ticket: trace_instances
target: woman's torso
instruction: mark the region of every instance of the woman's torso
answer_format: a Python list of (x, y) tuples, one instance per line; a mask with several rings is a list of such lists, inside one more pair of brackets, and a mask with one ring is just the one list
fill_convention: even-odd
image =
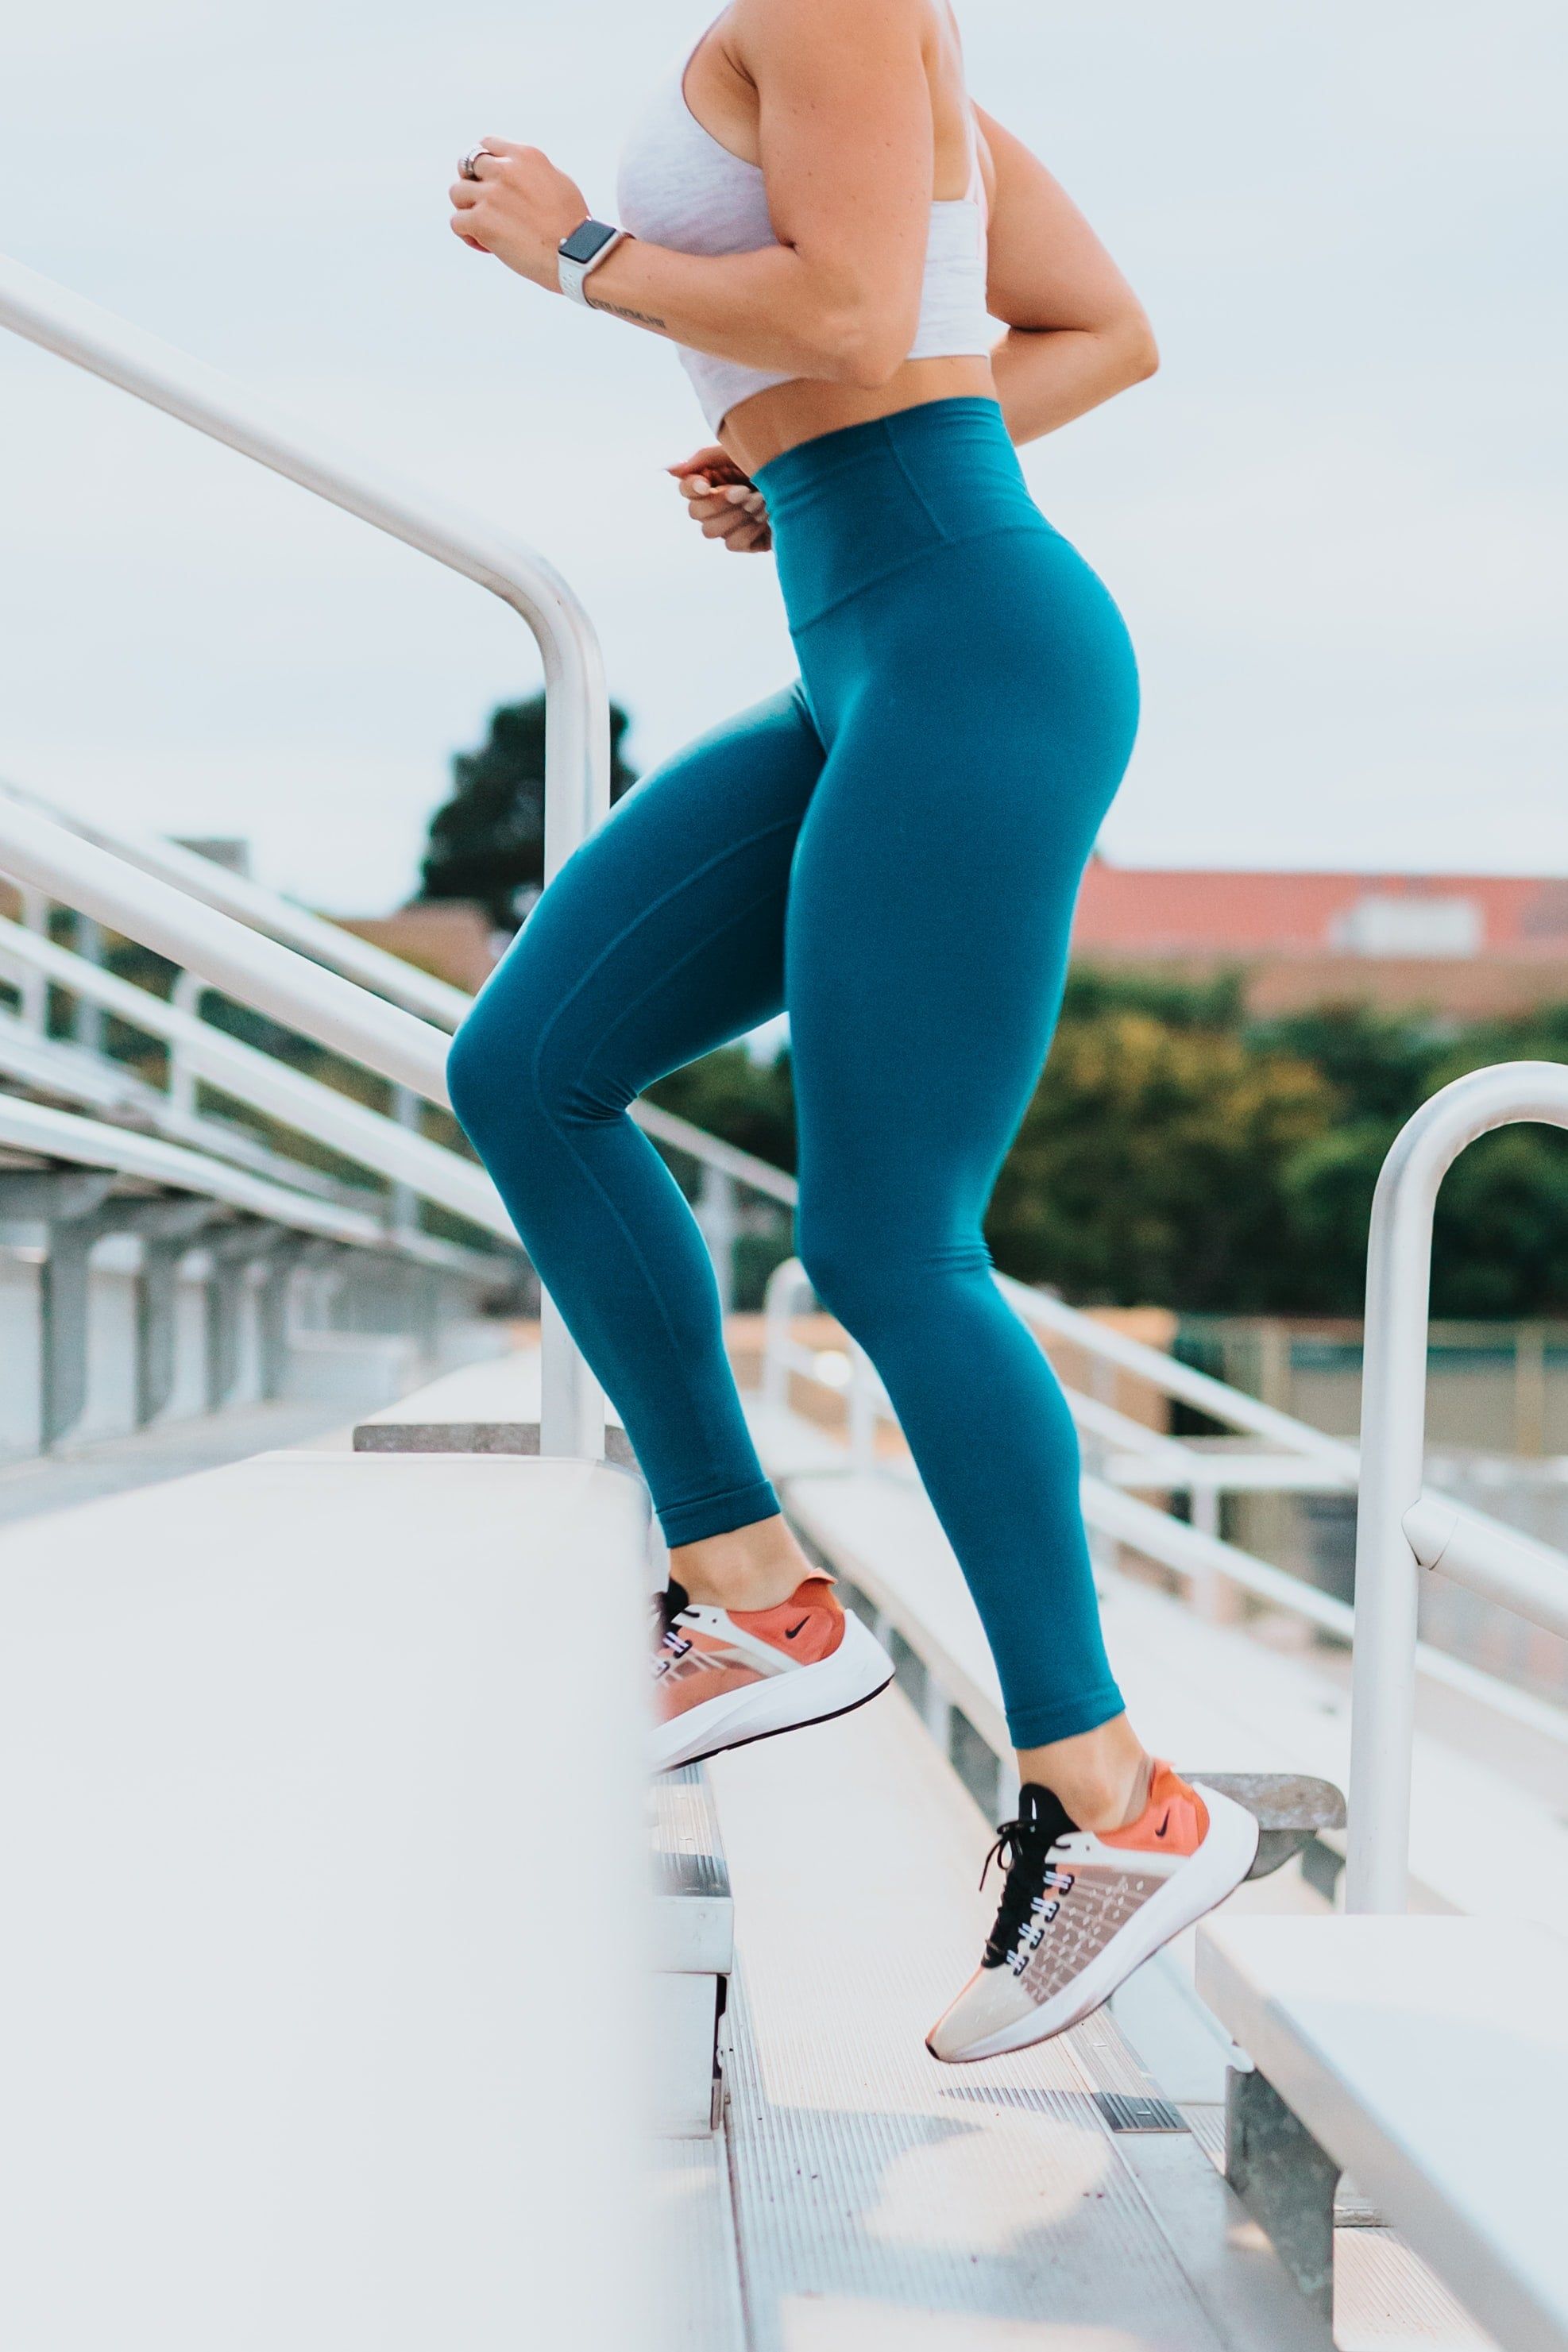
[[(760, 169), (757, 93), (736, 62), (727, 35), (728, 13), (710, 27), (655, 102), (644, 129), (628, 145), (623, 167), (622, 212), (628, 226), (681, 250), (740, 251), (766, 244), (773, 236)], [(701, 396), (724, 407), (720, 439), (748, 473), (803, 441), (935, 399), (966, 395), (995, 396), (989, 362), (981, 351), (950, 352), (945, 356), (909, 358), (887, 383), (870, 391), (805, 378), (779, 381), (689, 354), (688, 362)], [(927, 55), (934, 139), (932, 241), (922, 319), (927, 343), (990, 343), (984, 320), (984, 158), (966, 94), (957, 35), (944, 0), (931, 0)]]

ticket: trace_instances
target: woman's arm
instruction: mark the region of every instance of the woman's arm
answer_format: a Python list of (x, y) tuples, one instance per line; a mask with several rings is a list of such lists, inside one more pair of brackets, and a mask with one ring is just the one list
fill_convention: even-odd
[[(753, 11), (742, 0), (731, 19), (734, 60), (758, 91), (760, 149), (777, 246), (721, 257), (689, 256), (634, 238), (619, 247), (588, 281), (592, 305), (705, 352), (763, 368), (870, 388), (889, 381), (907, 353), (918, 320), (932, 171), (932, 135), (922, 13), (911, 0), (770, 0)], [(477, 179), (453, 187), (453, 231), (544, 288), (557, 289), (557, 246), (588, 210), (580, 189), (537, 151), (492, 139)]]
[(994, 373), (1011, 438), (1019, 445), (1052, 431), (1153, 373), (1159, 360), (1152, 328), (1135, 295), (1082, 215), (1043, 164), (1005, 128), (976, 108), (994, 170), (987, 297), (990, 311), (1009, 328), (992, 355)]

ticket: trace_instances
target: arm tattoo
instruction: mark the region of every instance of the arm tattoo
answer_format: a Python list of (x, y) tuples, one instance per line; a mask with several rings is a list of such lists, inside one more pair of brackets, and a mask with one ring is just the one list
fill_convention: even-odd
[(599, 299), (589, 293), (587, 297), (589, 307), (661, 333), (668, 332), (666, 322), (658, 317)]

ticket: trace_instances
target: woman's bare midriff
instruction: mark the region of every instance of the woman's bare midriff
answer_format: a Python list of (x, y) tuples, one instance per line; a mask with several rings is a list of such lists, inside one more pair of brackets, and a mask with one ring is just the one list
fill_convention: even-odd
[(748, 476), (790, 448), (830, 432), (939, 400), (964, 396), (997, 398), (990, 361), (974, 355), (907, 361), (885, 384), (869, 391), (812, 379), (800, 379), (768, 388), (738, 404), (724, 419), (718, 439)]

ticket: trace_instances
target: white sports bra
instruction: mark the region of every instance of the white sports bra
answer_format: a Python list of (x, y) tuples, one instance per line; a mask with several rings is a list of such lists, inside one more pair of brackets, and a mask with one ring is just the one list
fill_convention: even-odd
[[(713, 256), (755, 251), (775, 242), (762, 169), (733, 154), (699, 122), (685, 98), (685, 77), (700, 37), (655, 97), (623, 150), (618, 178), (619, 220), (633, 235), (684, 253)], [(907, 357), (913, 359), (989, 354), (997, 334), (985, 311), (987, 205), (972, 119), (969, 192), (963, 199), (933, 201), (918, 327)], [(710, 425), (717, 432), (729, 410), (757, 392), (796, 379), (676, 345)]]

